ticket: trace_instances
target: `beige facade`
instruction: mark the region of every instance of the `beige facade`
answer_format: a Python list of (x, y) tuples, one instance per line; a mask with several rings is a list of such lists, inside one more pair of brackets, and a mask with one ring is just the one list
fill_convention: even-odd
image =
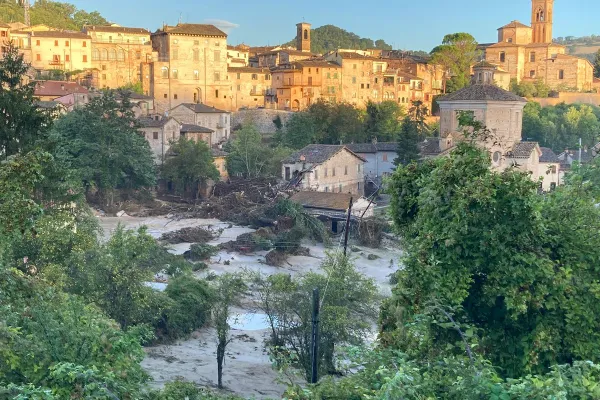
[(243, 44), (235, 46), (227, 45), (227, 63), (228, 67), (246, 67), (249, 65), (249, 61), (250, 47)]
[(227, 35), (212, 25), (190, 24), (179, 24), (175, 26), (166, 26), (152, 35), (152, 42), (153, 48), (157, 53), (157, 59), (152, 61), (144, 73), (149, 75), (149, 80), (143, 80), (143, 84), (148, 85), (147, 91), (155, 98), (157, 111), (163, 112), (183, 103), (203, 103), (212, 106), (227, 109), (231, 108), (231, 86), (227, 79)]
[(141, 118), (139, 121), (140, 125), (139, 132), (145, 137), (149, 144), (154, 155), (156, 164), (162, 164), (170, 147), (170, 141), (179, 140), (181, 125), (175, 118), (164, 118), (157, 116), (153, 117)]
[(365, 160), (344, 146), (318, 145), (310, 145), (295, 153), (282, 163), (282, 177), (287, 180), (295, 179), (302, 173), (302, 178), (297, 187), (299, 190), (338, 193), (350, 193), (360, 195), (364, 194), (364, 168)]
[(305, 60), (286, 65), (282, 65), (272, 71), (272, 87), (277, 99), (277, 109), (284, 110), (299, 111), (305, 109), (313, 103), (319, 100), (334, 102), (342, 100), (342, 82), (341, 67), (337, 64), (321, 60)]
[(94, 86), (101, 88), (116, 88), (141, 82), (141, 64), (152, 59), (152, 47), (150, 39), (150, 32), (145, 29), (114, 26), (85, 26), (83, 31), (91, 37), (91, 67), (94, 71)]
[(228, 140), (231, 132), (231, 113), (202, 104), (194, 103), (184, 103), (170, 110), (168, 114), (182, 123), (196, 125), (213, 130), (210, 145), (216, 145)]
[(228, 79), (231, 84), (232, 98), (232, 105), (229, 109), (236, 110), (243, 108), (247, 108), (270, 107), (274, 101), (274, 97), (271, 90), (272, 77), (270, 69), (266, 68), (238, 67), (228, 67)]
[(510, 74), (510, 77), (519, 81), (541, 79), (553, 89), (558, 90), (568, 90), (589, 91), (593, 89), (593, 66), (588, 60), (566, 55), (566, 47), (552, 43), (553, 13), (553, 0), (532, 0), (532, 18), (531, 27), (515, 21), (498, 29), (498, 43), (486, 47), (486, 60), (498, 66)]

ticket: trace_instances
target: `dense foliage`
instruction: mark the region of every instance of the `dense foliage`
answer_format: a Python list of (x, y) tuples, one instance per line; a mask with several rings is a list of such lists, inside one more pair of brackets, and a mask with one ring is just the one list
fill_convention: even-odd
[(534, 82), (524, 80), (520, 82), (513, 78), (510, 83), (510, 91), (520, 96), (528, 98), (536, 97), (541, 98), (545, 98), (549, 96), (551, 92), (550, 87), (546, 84), (542, 78), (538, 79)]
[(471, 66), (479, 59), (480, 51), (476, 49), (478, 44), (472, 35), (465, 33), (448, 34), (444, 37), (441, 45), (434, 48), (431, 52), (433, 63), (442, 66), (445, 70), (449, 72), (449, 77), (444, 77), (444, 92), (450, 93), (463, 88), (470, 83), (471, 71)]
[(579, 140), (581, 137), (583, 146), (591, 147), (598, 143), (600, 136), (600, 108), (592, 105), (578, 104), (568, 105), (564, 103), (554, 106), (541, 107), (539, 103), (531, 102), (525, 106), (523, 117), (523, 131), (522, 136), (527, 140), (538, 141), (541, 146), (550, 147), (558, 154), (568, 148), (576, 150), (579, 146)]
[[(316, 53), (323, 54), (329, 51), (334, 51), (341, 48), (346, 49), (358, 49), (362, 50), (369, 49), (377, 49), (392, 50), (391, 46), (381, 39), (375, 41), (368, 38), (361, 38), (357, 35), (353, 33), (332, 25), (325, 25), (311, 30), (311, 52)], [(297, 42), (293, 40), (283, 45), (295, 47)]]
[[(85, 25), (105, 25), (109, 22), (96, 11), (89, 12), (77, 9), (74, 5), (64, 2), (59, 2), (47, 0), (36, 0), (32, 5), (30, 11), (31, 25), (44, 24), (57, 29), (79, 30)], [(0, 0), (0, 22), (24, 22), (24, 12), (22, 2), (18, 0)]]

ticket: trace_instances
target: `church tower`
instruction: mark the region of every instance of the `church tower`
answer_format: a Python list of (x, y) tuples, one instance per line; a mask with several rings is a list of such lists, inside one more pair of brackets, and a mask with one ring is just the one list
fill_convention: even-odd
[(552, 37), (553, 17), (553, 6), (554, 0), (532, 0), (532, 17), (533, 39), (533, 43), (552, 43), (553, 35)]
[(311, 41), (310, 37), (311, 33), (311, 24), (303, 22), (297, 24), (297, 31), (296, 46), (298, 51), (307, 52), (311, 52)]

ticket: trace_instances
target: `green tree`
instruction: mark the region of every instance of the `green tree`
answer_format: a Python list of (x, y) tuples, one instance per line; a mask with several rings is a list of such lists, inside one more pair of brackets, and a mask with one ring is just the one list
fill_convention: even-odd
[[(599, 243), (593, 233), (600, 228), (600, 214), (593, 199), (577, 187), (568, 185), (546, 196), (537, 195), (537, 185), (527, 174), (511, 169), (498, 173), (490, 170), (489, 153), (465, 141), (447, 157), (398, 169), (391, 180), (392, 213), (396, 227), (402, 232), (406, 251), (405, 268), (397, 273), (398, 283), (392, 298), (382, 310), (382, 339), (385, 344), (425, 356), (437, 355), (446, 346), (460, 340), (449, 319), (440, 312), (432, 313), (431, 308), (454, 310), (454, 320), (471, 325), (480, 335), (477, 349), (507, 376), (516, 377), (526, 373), (545, 373), (552, 365), (581, 360), (598, 360), (594, 349), (600, 339), (593, 327), (598, 323), (595, 291), (595, 257), (600, 256)], [(430, 316), (419, 334), (420, 340), (405, 328), (424, 316)]]
[(310, 144), (313, 144), (317, 142), (318, 135), (317, 126), (314, 118), (309, 112), (299, 112), (292, 115), (285, 125), (285, 128), (278, 139), (281, 144), (292, 149), (298, 150)]
[(369, 101), (366, 107), (366, 115), (365, 124), (366, 140), (376, 139), (383, 142), (392, 141), (396, 140), (400, 124), (401, 119), (404, 115), (404, 111), (400, 105), (394, 101), (385, 101), (380, 103), (376, 103)]
[(420, 159), (420, 150), (419, 145), (421, 138), (418, 129), (418, 125), (408, 116), (403, 120), (400, 132), (398, 135), (398, 139), (397, 157), (394, 161), (394, 165), (407, 165)]
[(154, 161), (148, 142), (137, 132), (137, 125), (127, 93), (120, 94), (121, 101), (117, 102), (115, 91), (107, 91), (103, 96), (95, 97), (86, 105), (66, 115), (57, 121), (52, 131), (52, 139), (55, 143), (56, 158), (70, 165), (83, 183), (87, 191), (91, 189), (98, 189), (109, 207), (114, 203), (115, 190), (119, 189), (128, 190), (152, 187), (156, 181)]
[(16, 47), (12, 43), (7, 45), (7, 50), (0, 62), (0, 110), (3, 110), (3, 115), (0, 119), (0, 154), (4, 159), (14, 154), (31, 150), (46, 139), (52, 120), (49, 113), (40, 112), (34, 103), (34, 95), (35, 83), (26, 83), (25, 81), (30, 65), (26, 63)]
[[(256, 276), (254, 281), (257, 286), (260, 298), (259, 307), (267, 316), (271, 324), (274, 345), (290, 351), (308, 380), (311, 374), (310, 350), (311, 342), (311, 295), (313, 288), (319, 288), (321, 293), (320, 326), (319, 370), (326, 374), (336, 372), (334, 357), (336, 347), (345, 344), (361, 344), (370, 329), (372, 320), (376, 315), (377, 290), (374, 282), (357, 271), (353, 263), (346, 257), (340, 254), (329, 254), (321, 266), (323, 273), (312, 272), (293, 278), (287, 274), (278, 274), (267, 277)], [(274, 352), (278, 353), (281, 349), (274, 348)]]
[[(380, 49), (391, 50), (393, 47), (381, 39), (374, 41), (368, 38), (362, 38), (355, 34), (333, 25), (324, 25), (311, 31), (311, 52), (323, 54), (329, 51), (334, 51), (341, 48), (348, 49), (360, 49), (362, 50), (376, 48)], [(296, 46), (295, 39), (283, 45), (285, 46)]]
[(595, 56), (593, 66), (594, 64), (594, 77), (599, 78), (600, 78), (600, 51), (599, 49)]
[(170, 151), (173, 155), (168, 157), (165, 161), (161, 173), (162, 177), (173, 182), (177, 191), (183, 194), (187, 189), (194, 188), (198, 188), (208, 180), (216, 181), (219, 177), (219, 172), (214, 164), (210, 149), (206, 143), (200, 140), (189, 140), (184, 137), (180, 137), (179, 140), (171, 143)]
[(450, 75), (450, 78), (444, 77), (444, 91), (449, 93), (466, 87), (470, 82), (471, 70), (471, 66), (479, 59), (480, 53), (477, 49), (477, 43), (473, 36), (467, 33), (456, 33), (449, 34), (444, 37), (441, 45), (436, 47), (431, 51), (432, 59), (432, 63), (442, 66)]

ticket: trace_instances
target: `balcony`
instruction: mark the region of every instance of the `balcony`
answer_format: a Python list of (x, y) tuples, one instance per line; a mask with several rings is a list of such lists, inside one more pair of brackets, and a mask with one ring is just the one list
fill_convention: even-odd
[(63, 65), (63, 62), (60, 60), (53, 59), (48, 61), (48, 65), (59, 66)]

